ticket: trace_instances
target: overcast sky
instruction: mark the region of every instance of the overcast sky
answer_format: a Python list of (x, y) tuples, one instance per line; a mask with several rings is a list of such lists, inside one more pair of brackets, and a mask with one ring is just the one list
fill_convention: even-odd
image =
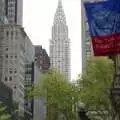
[[(23, 27), (24, 25), (25, 30), (33, 43), (33, 44), (42, 45), (47, 51), (49, 55), (49, 39), (51, 39), (51, 30), (53, 22), (55, 12), (58, 5), (58, 0), (23, 0), (24, 4)], [(81, 55), (81, 15), (80, 0), (62, 0), (62, 3), (66, 17), (66, 19), (69, 31), (69, 37), (71, 41), (71, 75), (72, 79), (75, 79), (79, 73), (81, 73), (82, 66), (81, 65), (82, 56)]]

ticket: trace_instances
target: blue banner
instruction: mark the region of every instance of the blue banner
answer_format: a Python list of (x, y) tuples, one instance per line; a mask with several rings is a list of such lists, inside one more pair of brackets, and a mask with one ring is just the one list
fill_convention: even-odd
[(88, 2), (90, 3), (87, 2), (84, 4), (86, 12), (86, 14), (88, 21), (90, 31), (90, 35), (93, 36), (108, 36), (113, 34), (120, 33), (120, 0), (110, 0), (108, 1), (96, 2), (92, 3)]

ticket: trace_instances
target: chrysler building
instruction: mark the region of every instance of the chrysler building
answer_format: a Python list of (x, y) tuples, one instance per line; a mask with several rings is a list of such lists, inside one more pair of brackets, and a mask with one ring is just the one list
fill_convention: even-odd
[(61, 0), (59, 0), (58, 5), (54, 18), (54, 20), (52, 28), (52, 39), (50, 41), (50, 56), (51, 66), (52, 68), (56, 68), (66, 76), (64, 77), (68, 80), (71, 80), (70, 61), (70, 39), (68, 37), (68, 27), (66, 23), (66, 19), (62, 5), (62, 4)]

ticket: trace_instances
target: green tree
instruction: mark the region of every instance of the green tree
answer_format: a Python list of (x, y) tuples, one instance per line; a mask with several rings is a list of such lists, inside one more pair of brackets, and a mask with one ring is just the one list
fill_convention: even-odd
[(1, 103), (0, 104), (0, 120), (11, 120), (11, 116), (9, 115), (7, 111), (7, 107)]
[(62, 117), (66, 119), (67, 120), (75, 120), (76, 118), (76, 109), (73, 110), (73, 108), (75, 108), (78, 101), (77, 95), (77, 91), (76, 86), (66, 80), (65, 79), (61, 73), (58, 70), (54, 69), (52, 71), (51, 69), (48, 73), (44, 74), (40, 81), (40, 83), (36, 85), (32, 88), (32, 92), (28, 95), (36, 97), (41, 96), (45, 98), (47, 110), (47, 114), (46, 119), (49, 120), (56, 120), (60, 117)]
[(113, 76), (114, 72), (113, 61), (107, 58), (101, 57), (92, 57), (94, 58), (90, 58), (87, 62), (86, 69), (80, 77), (79, 75), (78, 85), (79, 83), (80, 93), (81, 101), (85, 103), (86, 107), (87, 108), (89, 112), (88, 113), (91, 119), (94, 120), (114, 120), (116, 115), (116, 114), (113, 108), (112, 107), (110, 96), (110, 89), (112, 86)]

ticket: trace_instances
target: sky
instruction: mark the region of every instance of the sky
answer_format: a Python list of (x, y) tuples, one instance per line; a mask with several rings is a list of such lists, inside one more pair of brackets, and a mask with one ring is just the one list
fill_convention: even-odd
[[(53, 22), (55, 12), (58, 5), (58, 0), (23, 0), (23, 25), (27, 33), (34, 45), (42, 45), (47, 51), (49, 55), (49, 41), (52, 37), (51, 33)], [(71, 77), (72, 79), (76, 79), (78, 75), (79, 74), (80, 74), (82, 69), (82, 65), (81, 44), (81, 13), (80, 0), (62, 0), (62, 3), (66, 17), (66, 19), (69, 31), (69, 36), (71, 44)]]

